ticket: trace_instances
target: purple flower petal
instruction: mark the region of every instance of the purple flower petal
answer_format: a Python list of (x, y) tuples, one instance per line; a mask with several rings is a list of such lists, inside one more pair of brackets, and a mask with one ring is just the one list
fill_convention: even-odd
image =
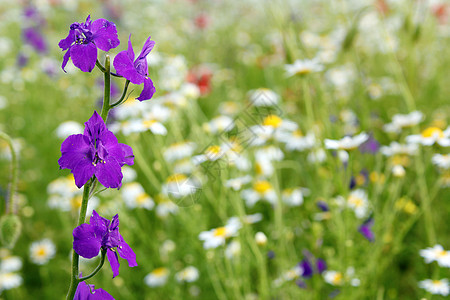
[(323, 273), (327, 268), (327, 266), (325, 260), (319, 258), (316, 262), (317, 270), (319, 274)]
[(109, 50), (117, 47), (120, 43), (118, 38), (117, 31), (115, 24), (105, 19), (98, 19), (93, 21), (91, 25), (91, 30), (93, 34), (93, 39), (96, 46), (100, 49), (104, 51), (109, 51)]
[(103, 132), (107, 131), (106, 125), (101, 117), (97, 112), (98, 111), (94, 111), (94, 112), (90, 119), (86, 122), (85, 123), (85, 129), (83, 134), (86, 136), (90, 137), (90, 140), (93, 141), (99, 139)]
[(104, 290), (100, 288), (96, 290), (94, 285), (89, 285), (84, 281), (83, 281), (78, 284), (76, 292), (73, 300), (114, 300), (114, 298), (108, 293)]
[(104, 162), (100, 162), (96, 164), (95, 169), (95, 175), (100, 183), (107, 188), (116, 188), (120, 187), (123, 176), (121, 170), (121, 166), (114, 157), (109, 156)]
[(65, 66), (66, 66), (70, 57), (70, 50), (68, 50), (65, 54), (63, 58), (62, 68), (64, 72), (66, 72), (65, 70)]
[(112, 269), (113, 273), (113, 278), (117, 276), (119, 273), (119, 267), (120, 265), (118, 261), (117, 253), (114, 251), (110, 249), (108, 249), (107, 252), (107, 257)]
[(128, 145), (120, 143), (119, 145), (121, 148), (123, 154), (124, 160), (123, 158), (123, 163), (129, 165), (133, 165), (134, 163), (134, 156), (132, 148)]
[(62, 169), (73, 169), (77, 165), (80, 160), (90, 159), (89, 154), (90, 148), (89, 144), (85, 141), (85, 136), (81, 134), (77, 134), (75, 135), (71, 135), (62, 143), (61, 148), (62, 155), (58, 162)]
[(362, 224), (359, 228), (358, 230), (365, 238), (371, 242), (373, 242), (375, 238), (374, 234), (372, 231), (371, 227), (373, 226), (374, 222), (373, 218), (370, 218)]
[(313, 269), (311, 264), (308, 259), (306, 259), (306, 258), (302, 260), (299, 265), (303, 270), (302, 277), (311, 277), (313, 274)]
[(42, 34), (36, 29), (32, 27), (24, 29), (23, 34), (24, 39), (26, 43), (30, 44), (36, 51), (44, 55), (47, 51), (47, 45), (45, 40)]
[(151, 79), (149, 78), (145, 78), (144, 83), (144, 88), (139, 97), (137, 98), (136, 99), (140, 101), (151, 99), (153, 95), (155, 92), (155, 88)]
[(131, 83), (136, 84), (138, 85), (143, 83), (145, 78), (146, 77), (138, 73), (133, 63), (128, 56), (128, 52), (126, 51), (120, 51), (115, 57), (113, 63), (113, 65), (116, 70), (118, 74), (124, 77), (129, 80), (130, 80)]
[(117, 250), (121, 258), (125, 259), (128, 261), (129, 267), (133, 267), (137, 266), (136, 257), (136, 255), (129, 245), (126, 242), (122, 241), (122, 242), (117, 248)]
[(131, 41), (131, 33), (129, 36), (127, 52), (127, 55), (131, 62), (133, 62), (135, 58), (135, 56)]
[(102, 241), (101, 237), (96, 235), (94, 226), (90, 224), (82, 224), (73, 230), (73, 238), (74, 236), (73, 247), (74, 251), (81, 256), (89, 259), (97, 256), (100, 250)]
[(97, 236), (101, 237), (108, 233), (108, 229), (110, 222), (108, 219), (101, 217), (94, 209), (92, 215), (90, 218), (90, 224), (94, 227), (94, 231)]
[(70, 28), (68, 36), (64, 39), (60, 40), (59, 44), (58, 45), (62, 50), (66, 50), (69, 49), (73, 42), (74, 44), (75, 40), (75, 31), (71, 29)]
[(84, 72), (91, 72), (95, 66), (97, 58), (97, 50), (96, 46), (92, 43), (86, 44), (76, 44), (70, 47), (70, 55), (75, 66), (79, 68)]
[(72, 169), (72, 174), (74, 175), (75, 183), (78, 188), (81, 188), (94, 174), (95, 170), (95, 166), (93, 166), (91, 161), (87, 160), (80, 160), (76, 166)]

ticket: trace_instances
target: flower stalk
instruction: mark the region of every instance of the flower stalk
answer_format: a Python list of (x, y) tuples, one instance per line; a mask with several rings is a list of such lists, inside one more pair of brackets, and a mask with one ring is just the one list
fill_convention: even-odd
[(10, 148), (11, 154), (11, 179), (10, 183), (8, 196), (6, 200), (6, 206), (5, 210), (6, 214), (17, 214), (17, 205), (15, 201), (15, 196), (16, 188), (18, 180), (18, 163), (15, 149), (14, 148), (13, 142), (9, 135), (1, 131), (0, 132), (0, 138), (5, 140)]
[(109, 109), (110, 111), (110, 100), (111, 82), (110, 63), (110, 59), (109, 55), (106, 55), (105, 61), (104, 72), (104, 94), (103, 105), (101, 113), (102, 118), (105, 123), (105, 125), (107, 120)]

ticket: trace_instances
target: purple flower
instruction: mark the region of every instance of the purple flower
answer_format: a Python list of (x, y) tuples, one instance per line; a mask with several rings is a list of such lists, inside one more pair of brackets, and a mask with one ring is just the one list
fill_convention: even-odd
[(362, 144), (359, 147), (360, 152), (363, 153), (376, 154), (379, 150), (380, 147), (380, 143), (373, 137), (373, 134), (370, 134), (369, 138)]
[(316, 203), (316, 204), (318, 207), (319, 208), (324, 212), (328, 212), (329, 210), (328, 204), (324, 201), (321, 200)]
[(358, 230), (365, 238), (371, 242), (373, 242), (375, 238), (374, 235), (374, 233), (372, 231), (372, 227), (374, 223), (374, 219), (372, 217), (367, 220), (360, 226)]
[(316, 262), (316, 264), (317, 270), (319, 274), (323, 273), (327, 268), (327, 264), (326, 264), (325, 260), (324, 260), (320, 258), (318, 258)]
[(119, 274), (119, 268), (118, 255), (128, 261), (129, 267), (133, 267), (137, 266), (135, 254), (131, 248), (123, 239), (123, 238), (119, 232), (119, 218), (117, 214), (110, 221), (102, 217), (94, 210), (90, 220), (90, 224), (82, 224), (74, 229), (73, 234), (74, 238), (73, 247), (74, 251), (82, 257), (90, 259), (98, 255), (100, 249), (105, 250), (113, 272), (113, 278)]
[(128, 49), (120, 52), (116, 56), (113, 63), (114, 67), (119, 75), (123, 76), (127, 79), (132, 83), (138, 85), (144, 83), (144, 88), (140, 95), (137, 99), (140, 101), (151, 99), (155, 92), (155, 88), (152, 81), (148, 76), (148, 66), (146, 58), (155, 45), (155, 42), (151, 40), (151, 37), (148, 38), (145, 43), (139, 56), (135, 60), (135, 56), (131, 41), (131, 35), (129, 35)]
[(313, 268), (309, 260), (305, 258), (299, 264), (303, 271), (302, 276), (303, 277), (307, 278), (312, 276), (314, 272), (313, 269)]
[(114, 300), (114, 298), (108, 293), (104, 290), (100, 288), (96, 290), (94, 285), (89, 285), (84, 281), (78, 284), (76, 292), (74, 298), (74, 300)]
[(63, 58), (62, 69), (65, 71), (64, 69), (70, 57), (71, 57), (74, 65), (84, 72), (91, 72), (95, 66), (97, 58), (97, 48), (98, 48), (104, 51), (108, 51), (113, 48), (116, 48), (120, 43), (118, 38), (117, 31), (115, 24), (105, 19), (98, 19), (92, 22), (89, 15), (84, 23), (80, 23), (76, 22), (71, 24), (69, 33), (67, 37), (59, 42), (59, 46), (63, 51), (67, 50)]
[(25, 28), (22, 33), (24, 41), (31, 46), (38, 52), (42, 54), (48, 53), (47, 52), (47, 45), (45, 40), (43, 36), (40, 32), (40, 31), (33, 27), (29, 27), (31, 28)]
[(134, 155), (131, 147), (127, 145), (119, 143), (117, 139), (112, 132), (108, 130), (102, 118), (95, 111), (93, 115), (85, 124), (85, 129), (83, 134), (70, 135), (61, 145), (61, 151), (62, 155), (58, 161), (61, 169), (70, 169), (74, 176), (76, 185), (80, 188), (94, 175), (102, 185), (108, 188), (120, 188), (123, 176), (120, 168), (125, 164), (130, 165), (134, 164)]

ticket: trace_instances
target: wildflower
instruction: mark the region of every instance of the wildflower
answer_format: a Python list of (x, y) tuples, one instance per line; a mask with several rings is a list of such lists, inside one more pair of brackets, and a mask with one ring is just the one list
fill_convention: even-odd
[(225, 250), (225, 257), (229, 259), (231, 259), (237, 256), (241, 253), (241, 245), (239, 241), (235, 240), (232, 240), (228, 245)]
[(353, 137), (347, 136), (346, 136), (340, 140), (335, 140), (325, 139), (324, 144), (325, 142), (325, 146), (327, 149), (342, 150), (351, 150), (356, 148), (368, 140), (369, 136), (369, 135), (363, 132)]
[(304, 196), (308, 196), (310, 194), (310, 190), (306, 188), (298, 188), (294, 189), (286, 189), (282, 191), (282, 199), (284, 203), (290, 206), (300, 206), (303, 202), (303, 200)]
[(364, 218), (367, 214), (369, 210), (369, 204), (367, 195), (365, 191), (361, 189), (358, 189), (351, 192), (347, 200), (347, 206), (351, 208), (355, 211), (357, 218)]
[(258, 245), (263, 246), (267, 243), (267, 236), (262, 232), (257, 232), (255, 235), (255, 240)]
[(386, 156), (391, 157), (389, 156), (402, 155), (415, 155), (418, 149), (417, 145), (415, 144), (400, 144), (397, 142), (390, 142), (392, 143), (388, 146), (382, 146), (380, 149), (381, 153)]
[(221, 245), (224, 245), (227, 238), (237, 235), (238, 230), (242, 227), (238, 220), (233, 219), (230, 223), (230, 220), (225, 226), (217, 228), (202, 232), (198, 235), (200, 240), (204, 241), (204, 245), (203, 245), (205, 249), (216, 248)]
[(270, 89), (264, 88), (260, 88), (258, 89), (249, 91), (248, 96), (251, 103), (253, 105), (256, 107), (261, 107), (272, 106), (277, 105), (280, 99), (280, 96), (272, 90)]
[(196, 281), (199, 277), (199, 274), (198, 269), (192, 266), (188, 266), (179, 272), (175, 274), (175, 277), (178, 282), (192, 282)]
[(302, 134), (301, 130), (298, 129), (291, 132), (281, 133), (279, 136), (279, 141), (285, 143), (286, 145), (286, 149), (289, 151), (302, 151), (313, 148), (315, 146), (316, 142), (316, 138), (313, 132), (309, 133), (305, 136)]
[(42, 239), (44, 240), (37, 241), (32, 243), (30, 247), (30, 258), (32, 262), (39, 265), (43, 265), (47, 263), (48, 263), (49, 260), (53, 258), (56, 252), (56, 248), (53, 242), (49, 239)]
[(278, 286), (287, 281), (292, 281), (297, 279), (302, 275), (304, 271), (302, 267), (300, 265), (296, 265), (296, 266), (290, 269), (280, 276), (279, 278), (275, 279), (274, 284)]
[(118, 253), (123, 258), (127, 260), (130, 267), (134, 267), (137, 266), (135, 254), (131, 248), (123, 239), (119, 232), (119, 218), (117, 213), (111, 221), (108, 220), (102, 217), (94, 210), (90, 220), (90, 224), (82, 224), (74, 229), (73, 234), (74, 238), (73, 247), (74, 251), (82, 257), (90, 259), (98, 255), (100, 249), (105, 250), (113, 272), (113, 277), (117, 276), (119, 273)]
[(70, 135), (62, 144), (61, 149), (62, 154), (58, 162), (62, 169), (70, 169), (74, 176), (77, 187), (80, 188), (94, 175), (102, 185), (108, 188), (120, 188), (123, 176), (120, 168), (125, 164), (130, 165), (134, 164), (134, 156), (131, 147), (127, 145), (118, 143), (117, 139), (112, 132), (108, 130), (104, 122), (95, 110), (93, 115), (85, 124), (85, 129), (83, 134)]
[(195, 194), (201, 187), (199, 182), (194, 178), (189, 177), (189, 179), (186, 175), (179, 173), (175, 173), (168, 177), (165, 184), (163, 184), (162, 189), (163, 194), (168, 195), (169, 194), (178, 199), (190, 195)]
[(136, 182), (125, 184), (121, 190), (122, 192), (122, 196), (124, 200), (126, 205), (130, 208), (134, 208), (138, 207), (143, 208), (150, 210), (154, 207), (154, 203), (151, 197), (147, 194), (142, 186)]
[(450, 251), (444, 250), (442, 246), (438, 244), (433, 247), (424, 249), (419, 252), (422, 257), (424, 257), (426, 263), (430, 263), (434, 261), (435, 261), (440, 265), (438, 266), (450, 268)]
[(56, 136), (59, 138), (64, 139), (71, 135), (75, 134), (79, 134), (83, 132), (83, 128), (82, 125), (77, 122), (73, 121), (66, 121), (62, 123), (61, 123), (56, 130)]
[(268, 181), (264, 180), (259, 180), (254, 183), (252, 189), (246, 189), (241, 192), (241, 196), (246, 202), (249, 207), (254, 206), (258, 201), (263, 199), (266, 200), (273, 205), (275, 205), (277, 200), (277, 196), (275, 191), (272, 186)]
[(450, 292), (450, 287), (448, 279), (434, 280), (429, 279), (425, 279), (425, 280), (419, 282), (419, 287), (426, 290), (428, 292), (432, 294), (438, 294), (444, 296), (448, 296)]
[(400, 177), (398, 178), (404, 177), (406, 172), (405, 171), (404, 167), (401, 165), (394, 165), (392, 168), (392, 172), (395, 177)]
[[(261, 213), (255, 213), (257, 214), (248, 215), (244, 215), (242, 218), (242, 222), (245, 224), (253, 224), (261, 221), (263, 217)], [(237, 217), (232, 217), (228, 219), (227, 223), (239, 223), (241, 222), (241, 218)]]
[(252, 179), (250, 175), (246, 175), (246, 176), (230, 179), (225, 182), (225, 186), (234, 190), (235, 191), (239, 191), (242, 187), (244, 185), (250, 182), (251, 182)]
[(30, 28), (25, 28), (22, 33), (23, 39), (26, 43), (32, 46), (35, 50), (41, 54), (46, 54), (48, 50), (47, 44), (45, 39), (41, 32), (38, 29), (33, 27), (28, 27)]
[(408, 114), (397, 114), (393, 116), (392, 121), (392, 122), (384, 125), (383, 128), (385, 132), (389, 132), (400, 133), (403, 128), (409, 128), (417, 125), (422, 121), (424, 117), (423, 115), (424, 114), (419, 111), (414, 111)]
[(163, 286), (167, 281), (170, 272), (167, 268), (163, 267), (161, 267), (155, 269), (151, 272), (145, 276), (144, 281), (149, 287), (154, 287)]
[(422, 131), (421, 135), (411, 135), (406, 137), (406, 142), (416, 144), (421, 144), (425, 146), (430, 146), (436, 144), (436, 143), (443, 147), (447, 147), (450, 146), (450, 126), (444, 131), (437, 127), (430, 127)]
[(4, 248), (0, 248), (0, 259), (1, 257), (0, 266), (0, 294), (4, 290), (8, 290), (17, 287), (21, 285), (23, 280), (21, 276), (15, 272), (19, 271), (22, 267), (22, 261), (19, 257), (15, 256), (11, 256), (9, 251)]
[(374, 223), (374, 219), (372, 218), (370, 218), (364, 222), (358, 229), (358, 230), (365, 238), (371, 242), (373, 242), (375, 238), (374, 235), (374, 233), (372, 231), (372, 227)]
[(189, 157), (193, 154), (196, 147), (196, 144), (192, 142), (184, 142), (180, 143), (176, 143), (169, 146), (163, 153), (164, 158), (167, 162), (171, 162), (182, 159), (188, 157)]
[(378, 151), (380, 147), (380, 145), (378, 141), (374, 138), (372, 134), (370, 134), (368, 139), (362, 144), (359, 147), (359, 149), (361, 153), (365, 153), (376, 154)]
[(216, 161), (220, 159), (225, 155), (226, 151), (227, 150), (217, 145), (213, 145), (211, 146), (210, 146), (205, 150), (203, 154), (199, 155), (193, 157), (192, 160), (195, 165), (197, 165), (207, 161), (212, 161), (212, 162)]
[(359, 286), (360, 282), (360, 280), (359, 279), (354, 277), (354, 269), (353, 267), (349, 267), (346, 272), (345, 275), (340, 272), (332, 270), (326, 271), (323, 272), (323, 275), (325, 282), (335, 286), (339, 286), (343, 285), (345, 281), (349, 281), (352, 286)]
[(117, 47), (120, 43), (118, 38), (117, 31), (115, 24), (105, 19), (98, 19), (92, 22), (89, 15), (84, 23), (80, 23), (76, 22), (71, 24), (68, 36), (60, 41), (58, 45), (63, 51), (67, 50), (63, 58), (62, 69), (65, 71), (64, 69), (70, 57), (74, 65), (84, 72), (91, 72), (95, 66), (97, 59), (97, 48), (106, 51)]
[(204, 124), (204, 129), (208, 132), (213, 134), (227, 132), (231, 131), (234, 127), (234, 123), (233, 119), (228, 116), (222, 115), (219, 116), (214, 118), (209, 122)]
[(170, 213), (175, 215), (179, 208), (177, 205), (164, 195), (161, 194), (157, 196), (156, 201), (157, 199), (156, 215), (161, 218), (163, 218), (167, 217)]
[(4, 272), (0, 271), (0, 294), (2, 290), (7, 290), (12, 289), (18, 287), (22, 284), (23, 280), (21, 276), (19, 274), (10, 272)]
[(310, 59), (306, 59), (304, 60), (296, 60), (293, 64), (289, 64), (285, 65), (286, 76), (289, 77), (296, 75), (305, 75), (310, 73), (323, 71), (324, 67), (316, 59), (308, 60)]
[(151, 99), (155, 92), (155, 88), (152, 81), (148, 76), (148, 65), (146, 57), (150, 53), (154, 46), (156, 42), (152, 41), (150, 36), (145, 42), (140, 54), (135, 61), (135, 56), (134, 51), (132, 47), (131, 40), (131, 35), (129, 35), (128, 49), (123, 51), (119, 52), (114, 59), (113, 65), (119, 75), (121, 75), (130, 81), (131, 83), (139, 85), (144, 83), (144, 88), (137, 100), (141, 101)]
[(446, 170), (450, 169), (450, 154), (434, 154), (432, 158), (432, 163), (442, 169)]
[(78, 284), (77, 289), (74, 296), (74, 300), (87, 300), (85, 299), (92, 300), (114, 300), (114, 298), (108, 293), (104, 290), (100, 288), (95, 290), (95, 286), (87, 284), (84, 280)]

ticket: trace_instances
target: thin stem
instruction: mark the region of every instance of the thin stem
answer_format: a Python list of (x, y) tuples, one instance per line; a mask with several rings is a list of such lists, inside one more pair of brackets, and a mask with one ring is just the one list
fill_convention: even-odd
[(128, 88), (130, 81), (128, 80), (126, 80), (123, 92), (120, 99), (116, 102), (114, 104), (110, 105), (110, 108), (112, 108), (121, 104), (127, 99), (126, 94), (128, 90)]
[(106, 255), (106, 249), (102, 249), (101, 255), (102, 255), (100, 263), (97, 267), (91, 274), (84, 277), (78, 278), (79, 282), (84, 281), (92, 277), (98, 273), (102, 267), (104, 263)]
[(11, 182), (9, 188), (8, 198), (6, 200), (6, 209), (5, 207), (6, 214), (12, 213), (15, 214), (17, 213), (17, 206), (15, 202), (15, 197), (14, 197), (16, 189), (18, 178), (18, 163), (17, 158), (12, 139), (5, 133), (0, 131), (0, 138), (4, 139), (7, 142), (11, 152)]
[[(68, 293), (66, 299), (69, 300), (73, 300), (76, 289), (80, 280), (78, 279), (79, 265), (79, 255), (73, 250), (72, 261), (72, 274), (71, 281)], [(83, 195), (77, 227), (84, 223), (86, 215), (88, 201), (89, 199), (90, 189), (92, 182), (91, 178), (84, 186)]]
[(122, 78), (124, 77), (116, 73), (112, 72), (111, 71), (111, 75), (115, 77)]
[(102, 109), (101, 116), (105, 123), (106, 124), (107, 119), (109, 110), (110, 108), (110, 98), (111, 82), (110, 63), (110, 59), (109, 55), (106, 55), (105, 60), (104, 84), (104, 94), (103, 105)]
[(101, 72), (105, 73), (106, 71), (105, 67), (99, 62), (99, 60), (96, 61), (96, 65), (100, 70)]

